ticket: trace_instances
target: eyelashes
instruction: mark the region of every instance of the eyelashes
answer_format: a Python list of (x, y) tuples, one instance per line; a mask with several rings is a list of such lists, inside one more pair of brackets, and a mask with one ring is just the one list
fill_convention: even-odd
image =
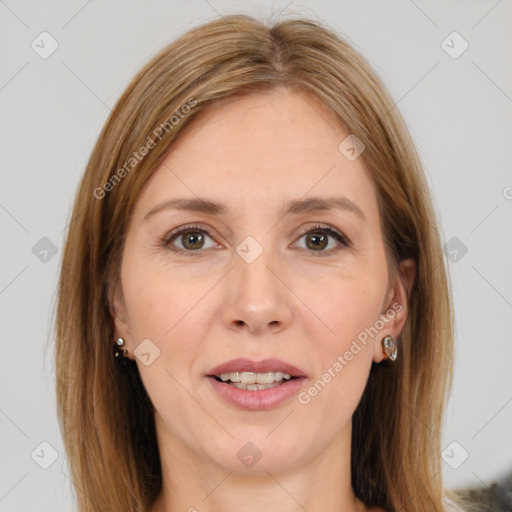
[[(315, 256), (329, 256), (345, 247), (346, 248), (350, 248), (351, 244), (347, 237), (333, 228), (317, 225), (302, 232), (297, 241), (302, 239), (311, 235), (311, 237), (306, 244), (305, 250)], [(315, 246), (319, 241), (321, 245), (322, 243), (327, 240), (327, 247), (329, 244), (329, 238), (336, 240), (337, 244), (333, 247), (327, 250), (310, 250), (307, 246), (309, 241), (316, 239)]]
[[(193, 257), (201, 256), (208, 249), (219, 249), (223, 247), (218, 245), (209, 234), (208, 230), (199, 225), (190, 224), (176, 229), (166, 234), (160, 241), (160, 245), (177, 254)], [(306, 237), (306, 242), (305, 247), (301, 247), (301, 250), (308, 252), (314, 257), (330, 256), (344, 248), (350, 248), (352, 245), (350, 241), (346, 236), (334, 229), (328, 226), (316, 225), (303, 231), (294, 244)], [(183, 244), (184, 240), (187, 245), (191, 242), (191, 245), (196, 247), (188, 248)], [(334, 246), (327, 249), (323, 250), (331, 244), (332, 240), (336, 242)], [(311, 249), (309, 243), (313, 243), (313, 247), (320, 247), (321, 250), (315, 249)], [(174, 244), (179, 241), (181, 247)], [(186, 237), (188, 234), (190, 238), (187, 241)], [(208, 239), (212, 240), (208, 245)]]
[(194, 237), (202, 241), (205, 237), (211, 238), (208, 233), (208, 231), (196, 225), (187, 225), (170, 232), (161, 240), (161, 245), (176, 253), (194, 257), (199, 256), (202, 251), (203, 247), (194, 250), (190, 249), (180, 248), (174, 245), (175, 240), (188, 234), (197, 235)]

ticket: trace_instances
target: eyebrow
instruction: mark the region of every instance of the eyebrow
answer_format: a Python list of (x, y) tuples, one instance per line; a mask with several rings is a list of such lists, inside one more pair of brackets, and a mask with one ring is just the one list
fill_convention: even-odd
[[(366, 217), (360, 207), (354, 202), (348, 198), (343, 197), (313, 197), (290, 201), (283, 210), (282, 216), (289, 214), (298, 214), (306, 212), (323, 211), (334, 210), (334, 209), (351, 212), (358, 216), (361, 220), (365, 221)], [(154, 215), (164, 210), (173, 209), (181, 211), (187, 211), (217, 215), (224, 215), (229, 213), (229, 208), (224, 204), (207, 199), (195, 198), (180, 198), (165, 201), (156, 205), (150, 210), (146, 214), (143, 219), (144, 222)]]

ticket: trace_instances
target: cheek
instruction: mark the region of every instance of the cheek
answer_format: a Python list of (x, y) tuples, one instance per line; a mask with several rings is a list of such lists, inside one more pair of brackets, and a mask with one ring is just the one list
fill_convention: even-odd
[(128, 313), (131, 334), (135, 341), (141, 337), (152, 337), (163, 342), (171, 337), (181, 323), (186, 322), (188, 313), (192, 311), (204, 292), (205, 280), (185, 279), (179, 272), (172, 271), (161, 264), (159, 260), (151, 262), (145, 253), (131, 253), (127, 250), (127, 256), (123, 264), (123, 287)]
[[(347, 349), (351, 342), (361, 333), (375, 324), (379, 317), (387, 286), (386, 275), (368, 272), (350, 276), (333, 273), (329, 280), (323, 281), (321, 287), (316, 286), (312, 283), (302, 290), (303, 296), (307, 296), (311, 309), (315, 311), (326, 328), (323, 335), (316, 338), (322, 345), (321, 352), (330, 354)], [(326, 330), (329, 335), (324, 335)]]
[[(206, 308), (208, 303), (207, 296), (201, 300), (211, 286), (207, 280), (195, 282), (191, 280), (180, 279), (177, 274), (158, 268), (140, 264), (134, 272), (136, 261), (127, 259), (123, 285), (128, 313), (131, 342), (130, 353), (136, 350), (142, 340), (150, 339), (157, 348), (151, 349), (151, 364), (145, 365), (139, 357), (136, 360), (143, 383), (156, 410), (163, 419), (168, 428), (181, 437), (187, 437), (187, 426), (202, 424), (204, 411), (199, 407), (193, 407), (193, 401), (187, 391), (191, 389), (190, 382), (190, 370), (202, 350), (202, 345), (210, 328)], [(180, 415), (180, 422), (174, 421), (178, 410)], [(158, 356), (153, 358), (153, 349)]]
[[(168, 265), (162, 265), (160, 261), (148, 262), (147, 256), (134, 254), (127, 257), (125, 261), (123, 285), (128, 313), (130, 336), (133, 345), (128, 347), (132, 354), (142, 340), (149, 339), (155, 344), (157, 356), (149, 366), (143, 365), (143, 359), (136, 359), (142, 380), (154, 406), (170, 429), (182, 436), (187, 436), (187, 425), (202, 424), (202, 409), (193, 406), (195, 402), (189, 394), (197, 383), (195, 379), (204, 369), (204, 355), (213, 324), (219, 317), (219, 290), (216, 286), (219, 279), (218, 273), (210, 271), (209, 275), (202, 274), (198, 277), (190, 272), (180, 272)], [(178, 410), (183, 421), (176, 425), (174, 418)]]
[(314, 417), (323, 418), (324, 429), (345, 423), (356, 408), (366, 385), (373, 358), (375, 338), (367, 334), (379, 317), (387, 283), (381, 274), (368, 272), (363, 276), (358, 274), (357, 278), (340, 277), (331, 280), (327, 286), (324, 282), (323, 292), (309, 290), (310, 303), (329, 330), (324, 328), (321, 335), (315, 334), (312, 321), (308, 337), (315, 344), (309, 348), (318, 361), (308, 389), (299, 399), (300, 403), (315, 410)]

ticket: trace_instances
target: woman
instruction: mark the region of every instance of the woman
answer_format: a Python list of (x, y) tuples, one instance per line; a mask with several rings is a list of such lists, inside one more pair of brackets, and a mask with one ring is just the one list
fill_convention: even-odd
[(114, 108), (94, 149), (77, 195), (62, 264), (58, 306), (56, 355), (58, 411), (80, 510), (173, 512), (179, 510), (446, 511), (442, 490), (440, 428), (452, 367), (452, 308), (435, 215), (421, 164), (402, 119), (381, 82), (361, 56), (329, 29), (309, 20), (286, 20), (269, 27), (247, 16), (233, 15), (196, 27), (163, 50), (137, 74)]

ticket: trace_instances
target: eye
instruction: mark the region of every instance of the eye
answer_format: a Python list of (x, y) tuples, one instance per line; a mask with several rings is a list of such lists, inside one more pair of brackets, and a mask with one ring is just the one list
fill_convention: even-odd
[(167, 234), (162, 241), (162, 244), (171, 250), (180, 254), (195, 255), (199, 255), (200, 249), (208, 249), (217, 246), (215, 242), (207, 233), (208, 232), (198, 226), (188, 225), (173, 231)]
[(351, 245), (349, 240), (342, 234), (329, 227), (317, 226), (310, 229), (300, 236), (299, 241), (303, 240), (303, 245), (297, 242), (300, 248), (312, 252), (316, 252), (315, 256), (326, 256), (338, 251), (343, 247), (350, 247)]
[[(161, 241), (161, 245), (176, 253), (189, 256), (201, 256), (202, 249), (221, 248), (209, 235), (207, 230), (195, 225), (187, 225), (172, 231), (165, 236)], [(297, 244), (299, 248), (303, 249), (316, 256), (328, 256), (344, 247), (350, 247), (351, 244), (347, 237), (332, 228), (319, 225), (309, 229), (299, 237)]]

